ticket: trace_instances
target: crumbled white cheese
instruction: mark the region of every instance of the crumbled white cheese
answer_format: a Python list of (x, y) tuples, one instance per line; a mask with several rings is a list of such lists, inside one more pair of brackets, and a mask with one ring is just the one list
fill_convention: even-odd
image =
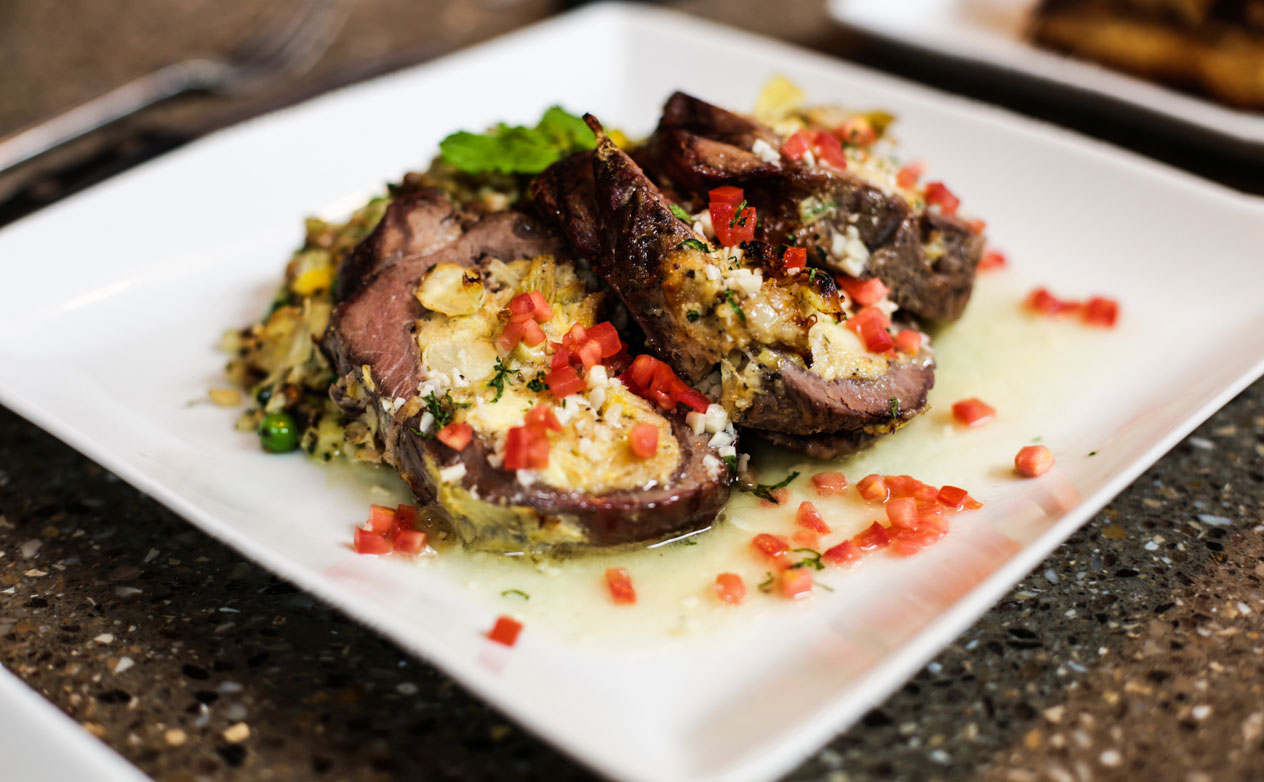
[(576, 411), (571, 409), (564, 398), (563, 404), (553, 408), (554, 415), (563, 426), (567, 425)]
[(809, 166), (816, 166), (817, 164), (813, 151), (809, 149), (805, 151), (802, 157), (802, 161)]
[(701, 435), (705, 430), (705, 414), (694, 411), (686, 414), (686, 423), (695, 435)]
[(593, 408), (599, 410), (604, 405), (607, 391), (605, 385), (593, 387), (587, 394), (587, 401), (591, 404)]
[(743, 267), (729, 271), (725, 278), (725, 286), (747, 297), (757, 294), (763, 285), (762, 271)]
[(727, 445), (716, 449), (721, 458), (736, 457), (737, 454), (735, 446), (731, 445)]
[(848, 225), (844, 234), (834, 233), (831, 242), (831, 254), (838, 259), (844, 271), (851, 276), (858, 277), (864, 272), (868, 262), (870, 253), (868, 249), (860, 239), (858, 231), (854, 225)]
[(703, 415), (703, 420), (704, 430), (708, 433), (714, 434), (723, 430), (729, 425), (729, 420), (728, 415), (724, 408), (719, 404), (711, 403)]
[(602, 365), (598, 364), (589, 369), (586, 378), (586, 382), (589, 389), (594, 389), (608, 385), (609, 377), (606, 368)]
[(704, 273), (709, 281), (718, 281), (723, 276), (719, 268), (712, 264), (709, 264), (704, 267)]
[(703, 458), (703, 466), (712, 477), (718, 477), (724, 469), (723, 461), (711, 454), (706, 454)]
[(748, 470), (750, 459), (750, 454), (743, 453), (738, 456), (737, 464), (739, 473), (743, 473)]
[(439, 472), (439, 478), (442, 483), (452, 483), (458, 481), (466, 475), (466, 467), (464, 463), (458, 462), (442, 469)]
[(600, 450), (592, 439), (588, 437), (581, 437), (578, 441), (578, 449), (581, 455), (594, 462), (600, 462), (602, 457)]
[(536, 470), (524, 469), (515, 470), (517, 481), (524, 486), (530, 486), (540, 480), (540, 472)]
[(714, 235), (714, 228), (711, 219), (709, 209), (705, 209), (693, 217), (694, 221), (694, 231), (704, 238), (706, 238)]
[(751, 147), (751, 152), (767, 163), (775, 164), (780, 162), (780, 152), (763, 139), (757, 139)]
[(721, 449), (727, 446), (731, 446), (736, 440), (735, 434), (725, 431), (719, 431), (714, 434), (709, 441), (708, 445), (713, 448)]
[(428, 410), (423, 413), (418, 426), (419, 431), (424, 433), (428, 432), (433, 428), (435, 421), (435, 416)]
[(604, 412), (603, 419), (609, 422), (617, 422), (621, 416), (624, 408), (623, 404), (617, 402), (610, 405)]

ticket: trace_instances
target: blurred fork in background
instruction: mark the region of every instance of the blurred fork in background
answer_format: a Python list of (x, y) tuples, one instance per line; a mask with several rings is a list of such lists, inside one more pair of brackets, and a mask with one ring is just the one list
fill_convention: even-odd
[(337, 35), (355, 0), (308, 0), (303, 9), (280, 26), (244, 47), (240, 53), (221, 59), (197, 58), (177, 62), (142, 76), (61, 114), (39, 122), (0, 140), (0, 172), (166, 99), (192, 91), (203, 91), (229, 94), (253, 88), (277, 75), (299, 73), (311, 67)]

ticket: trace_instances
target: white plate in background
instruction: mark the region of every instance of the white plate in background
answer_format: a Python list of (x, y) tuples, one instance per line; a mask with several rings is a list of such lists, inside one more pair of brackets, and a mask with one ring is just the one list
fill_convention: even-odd
[(838, 21), (860, 31), (935, 54), (988, 65), (1017, 75), (1041, 79), (1088, 92), (1153, 112), (1173, 121), (1198, 128), (1213, 137), (1227, 138), (1264, 155), (1264, 113), (1237, 109), (1088, 61), (1040, 48), (1026, 39), (1027, 19), (1037, 3), (1031, 0), (829, 0), (830, 14)]
[[(581, 11), (423, 66), (340, 91), (228, 129), (90, 189), (0, 231), (0, 400), (249, 557), (424, 657), (534, 732), (611, 777), (630, 780), (759, 780), (783, 773), (880, 700), (966, 627), (1062, 540), (1184, 435), (1263, 371), (1264, 203), (1065, 131), (774, 42), (669, 12), (611, 4)], [(1111, 371), (1083, 377), (1083, 393), (1059, 399), (1049, 433), (1077, 454), (1059, 461), (1058, 483), (1024, 484), (1002, 477), (985, 507), (936, 546), (910, 560), (875, 562), (846, 575), (847, 588), (766, 614), (726, 638), (688, 637), (629, 651), (582, 644), (530, 627), (512, 651), (489, 647), (482, 635), (501, 610), (440, 570), (355, 555), (347, 546), (353, 524), (365, 515), (366, 491), (298, 458), (272, 458), (231, 427), (230, 411), (191, 403), (222, 380), (217, 338), (227, 328), (254, 320), (267, 304), (306, 214), (340, 215), (404, 171), (423, 165), (452, 129), (531, 121), (553, 102), (588, 111), (635, 134), (651, 130), (664, 97), (679, 87), (724, 105), (748, 107), (767, 76), (785, 73), (817, 100), (886, 107), (898, 114), (902, 150), (927, 161), (989, 225), (994, 238), (1057, 291), (1091, 287), (1121, 295), (1127, 319)], [(1048, 513), (1030, 500), (1056, 485), (1083, 498)]]

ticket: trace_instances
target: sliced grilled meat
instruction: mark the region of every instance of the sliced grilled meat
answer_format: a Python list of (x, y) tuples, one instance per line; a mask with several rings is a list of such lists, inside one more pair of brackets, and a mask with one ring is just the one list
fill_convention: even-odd
[[(322, 346), (343, 380), (335, 385), (334, 398), (353, 416), (370, 409), (378, 419), (377, 435), (387, 458), (422, 501), (437, 500), (455, 531), (470, 547), (492, 550), (561, 553), (580, 548), (656, 540), (707, 527), (728, 499), (728, 474), (707, 443), (709, 435), (695, 435), (680, 414), (667, 416), (681, 453), (678, 469), (665, 484), (598, 494), (555, 488), (539, 481), (525, 486), (512, 471), (502, 470), (489, 442), (477, 434), (461, 452), (418, 433), (422, 416), (417, 393), (423, 366), (415, 335), (416, 322), (427, 313), (414, 294), (427, 272), (442, 261), (485, 271), (492, 259), (507, 261), (563, 252), (559, 239), (519, 212), (502, 212), (485, 217), (467, 231), (424, 255), (398, 255), (379, 242), (365, 255), (392, 258), (335, 309)], [(437, 212), (432, 196), (397, 202), (396, 223), (417, 227)], [(425, 237), (413, 237), (413, 246), (426, 245)], [(371, 382), (363, 381), (363, 367), (367, 367)], [(359, 393), (348, 393), (348, 386), (357, 384)], [(447, 467), (448, 481), (439, 475)]]
[[(720, 272), (713, 256), (698, 247), (698, 236), (670, 210), (670, 204), (634, 161), (595, 127), (600, 137), (592, 158), (595, 206), (591, 211), (569, 186), (564, 170), (547, 171), (535, 185), (536, 200), (577, 246), (594, 246), (591, 236), (602, 236), (603, 255), (592, 259), (594, 269), (613, 289), (645, 332), (647, 347), (689, 381), (698, 382), (720, 367), (723, 404), (735, 424), (790, 435), (862, 431), (904, 422), (922, 410), (933, 379), (933, 359), (925, 352), (887, 364), (885, 357), (861, 356), (830, 379), (805, 367), (813, 360), (808, 338), (815, 319), (804, 316), (800, 302), (809, 297), (828, 309), (834, 286), (827, 275), (764, 280), (753, 298), (740, 299), (728, 290), (719, 300), (698, 299)], [(755, 242), (743, 247), (757, 265), (773, 252), (767, 244)], [(737, 273), (749, 277), (749, 266)]]
[[(725, 184), (741, 186), (760, 217), (757, 238), (778, 245), (793, 236), (794, 243), (810, 249), (809, 262), (862, 279), (879, 277), (890, 290), (892, 300), (909, 313), (932, 320), (951, 321), (961, 316), (969, 299), (984, 240), (958, 218), (929, 209), (915, 211), (902, 196), (882, 189), (858, 174), (784, 158), (769, 163), (751, 150), (758, 140), (779, 151), (784, 140), (762, 124), (677, 91), (668, 101), (659, 125), (643, 157), (652, 174), (670, 182), (677, 191), (689, 194), (696, 205), (705, 205), (707, 190)], [(850, 242), (849, 238), (863, 243), (863, 249)]]

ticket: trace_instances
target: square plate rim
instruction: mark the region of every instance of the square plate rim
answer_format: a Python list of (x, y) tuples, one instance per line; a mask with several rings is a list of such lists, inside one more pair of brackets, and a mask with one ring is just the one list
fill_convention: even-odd
[[(1264, 201), (1105, 144), (990, 106), (954, 96), (781, 43), (666, 10), (637, 8), (621, 3), (599, 5), (547, 21), (447, 57), (368, 82), (379, 83), (462, 57), (475, 58), (508, 39), (537, 33), (556, 33), (561, 26), (626, 21), (630, 14), (639, 24), (651, 19), (687, 24), (706, 35), (756, 42), (763, 47), (823, 67), (841, 67), (874, 78), (915, 98), (931, 99), (942, 108), (968, 113), (981, 109), (1017, 123), (1013, 129), (1039, 134), (1080, 147), (1079, 152), (1105, 156), (1143, 170), (1149, 175), (1175, 178), (1179, 184), (1253, 212), (1264, 207)], [(883, 696), (942, 647), (943, 625), (957, 634), (1056, 545), (1170, 447), (1264, 370), (1263, 358), (1256, 366), (1181, 422), (1181, 426), (1151, 445), (1146, 457), (1135, 462), (1083, 502), (977, 586), (970, 595), (944, 612), (924, 634), (893, 654), (905, 664), (888, 666), (887, 682), (869, 688), (874, 700)], [(509, 714), (533, 732), (603, 772), (626, 778), (643, 778), (607, 764), (604, 758), (552, 731), (534, 724), (533, 715), (483, 685), (477, 668), (444, 658), (443, 668), (466, 687)], [(257, 562), (252, 543), (234, 535), (234, 531), (140, 471), (127, 468), (118, 473), (141, 490), (152, 495), (208, 533)], [(389, 616), (357, 604), (352, 610), (347, 599), (323, 582), (294, 567), (285, 568), (285, 577), (408, 649), (435, 660), (435, 651), (390, 630)], [(112, 461), (106, 448), (94, 443), (72, 442), (74, 431), (0, 378), (0, 400), (81, 452), (109, 466)], [(766, 775), (782, 771), (838, 728), (832, 719), (821, 718), (787, 749), (765, 756), (757, 769)], [(231, 142), (233, 132), (248, 132), (251, 123), (268, 121), (266, 115), (226, 130), (130, 172), (138, 174), (158, 166), (178, 165), (184, 154), (199, 153), (213, 142)], [(73, 201), (100, 195), (112, 181), (77, 195)], [(327, 95), (282, 111), (297, 111), (333, 96)], [(0, 245), (15, 227), (28, 224), (20, 221), (0, 232)], [(31, 217), (50, 214), (48, 209)], [(368, 83), (342, 88), (350, 90)]]

